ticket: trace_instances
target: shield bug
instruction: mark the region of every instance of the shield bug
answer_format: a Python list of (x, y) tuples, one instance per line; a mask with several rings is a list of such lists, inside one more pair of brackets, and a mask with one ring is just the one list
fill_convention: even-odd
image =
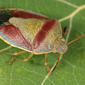
[[(25, 62), (29, 60), (33, 55), (34, 54), (45, 54), (45, 65), (47, 68), (49, 73), (50, 69), (48, 63), (48, 53), (53, 52), (53, 53), (57, 53), (59, 54), (58, 59), (56, 63), (56, 65), (58, 64), (60, 57), (60, 55), (66, 52), (67, 50), (67, 45), (63, 36), (62, 37), (62, 33), (63, 35), (60, 23), (55, 19), (52, 19), (42, 15), (31, 12), (26, 11), (22, 10), (10, 9), (1, 9), (0, 12), (0, 39), (1, 39), (12, 46), (15, 47), (19, 48), (26, 51), (31, 52), (31, 53), (28, 57), (21, 61)], [(14, 60), (19, 59), (15, 57), (13, 57), (15, 58), (8, 63), (11, 64)], [(74, 40), (69, 43), (67, 44), (69, 44), (79, 39), (81, 39), (79, 38), (83, 36), (78, 37), (78, 38)], [(84, 37), (85, 35), (85, 34), (83, 35)], [(15, 54), (18, 55), (18, 53)]]

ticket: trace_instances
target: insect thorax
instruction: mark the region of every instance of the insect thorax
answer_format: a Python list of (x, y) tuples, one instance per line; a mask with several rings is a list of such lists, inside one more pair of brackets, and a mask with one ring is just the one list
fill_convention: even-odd
[(31, 19), (26, 19), (18, 18), (12, 17), (14, 18), (10, 18), (9, 21), (9, 22), (19, 28), (22, 33), (26, 39), (27, 37), (28, 41), (29, 39), (31, 43), (32, 43), (35, 36), (37, 32), (41, 29), (42, 25), (46, 22), (45, 20), (33, 19), (35, 18)]

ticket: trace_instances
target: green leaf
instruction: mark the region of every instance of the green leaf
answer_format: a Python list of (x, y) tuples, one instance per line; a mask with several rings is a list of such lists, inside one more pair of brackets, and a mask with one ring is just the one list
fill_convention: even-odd
[[(23, 63), (17, 60), (11, 65), (6, 64), (10, 61), (11, 57), (12, 59), (11, 55), (6, 54), (20, 51), (22, 51), (16, 48), (12, 48), (8, 50), (4, 53), (0, 55), (0, 85), (85, 85), (85, 43), (85, 37), (83, 38), (82, 38), (78, 41), (75, 42), (68, 46), (68, 51), (64, 54), (62, 55), (63, 57), (56, 69), (51, 75), (52, 76), (49, 76), (46, 69), (44, 65), (44, 55), (34, 55), (30, 61), (25, 63)], [(69, 31), (67, 35), (66, 40), (67, 42), (72, 40), (84, 33), (85, 33), (85, 0), (64, 0), (0, 0), (0, 8), (18, 8), (36, 12), (36, 13), (40, 13), (49, 17), (54, 18), (60, 21), (62, 28), (67, 27), (65, 26), (69, 27)], [(56, 62), (57, 60), (57, 54), (52, 53), (50, 54), (49, 55), (49, 64), (52, 71), (52, 68)], [(2, 41), (0, 41), (0, 49), (2, 49), (8, 46), (7, 44)], [(21, 58), (28, 56), (29, 53), (25, 53), (19, 56), (16, 56)]]

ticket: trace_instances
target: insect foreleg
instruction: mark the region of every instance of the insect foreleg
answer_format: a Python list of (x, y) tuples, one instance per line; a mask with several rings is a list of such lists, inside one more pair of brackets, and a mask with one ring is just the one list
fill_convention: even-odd
[(56, 68), (56, 67), (58, 64), (60, 60), (61, 56), (61, 54), (59, 53), (57, 61), (52, 71), (50, 72), (53, 72)]

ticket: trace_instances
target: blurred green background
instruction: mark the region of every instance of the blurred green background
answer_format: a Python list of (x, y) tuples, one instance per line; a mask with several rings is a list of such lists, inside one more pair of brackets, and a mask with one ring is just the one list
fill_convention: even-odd
[[(10, 56), (12, 55), (8, 55), (5, 53), (1, 54), (0, 55), (0, 85), (41, 85), (41, 83), (44, 79), (47, 74), (47, 71), (44, 65), (44, 55), (34, 55), (33, 57), (29, 62), (23, 63), (19, 61), (14, 62), (13, 64), (9, 66), (7, 63), (9, 62), (12, 57)], [(63, 57), (55, 71), (46, 81), (44, 85), (85, 85), (85, 38), (82, 38), (82, 39), (70, 45), (69, 46), (67, 53), (64, 54)], [(54, 18), (58, 20), (62, 18), (67, 16), (77, 9), (78, 6), (85, 5), (85, 0), (65, 0), (67, 1), (61, 0), (0, 0), (0, 8), (17, 8), (24, 9), (30, 11), (31, 11), (45, 15), (49, 17)], [(72, 21), (72, 25), (69, 38), (69, 41), (74, 39), (80, 35), (84, 33), (85, 33), (85, 9), (84, 9), (80, 11), (73, 17)], [(49, 62), (51, 68), (57, 60), (57, 54), (50, 53), (49, 56)], [(68, 28), (71, 23), (70, 23), (69, 19), (66, 20), (61, 22), (62, 28), (66, 27), (67, 26)], [(7, 54), (8, 52), (11, 53), (21, 51), (21, 50), (16, 48), (12, 48), (8, 50), (7, 49)], [(0, 41), (0, 49), (2, 49), (8, 46), (7, 44), (2, 41)], [(23, 58), (26, 57), (29, 53), (26, 53), (24, 54), (17, 57)]]

